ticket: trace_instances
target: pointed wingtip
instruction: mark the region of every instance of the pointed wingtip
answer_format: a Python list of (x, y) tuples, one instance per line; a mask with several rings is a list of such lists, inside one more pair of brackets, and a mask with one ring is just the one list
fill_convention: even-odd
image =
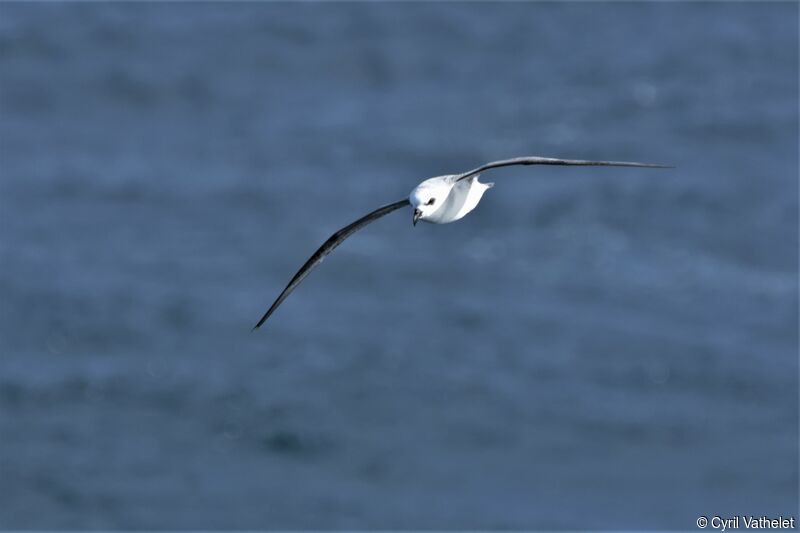
[(266, 321), (271, 315), (274, 309), (275, 305), (268, 310), (268, 312), (264, 314), (251, 330), (251, 333), (260, 328)]
[(629, 166), (647, 168), (671, 169), (676, 168), (672, 165), (668, 165), (655, 163), (645, 163), (633, 162), (629, 163), (625, 162), (621, 162), (621, 166)]
[(658, 164), (650, 163), (632, 163), (630, 164), (624, 164), (619, 166), (628, 166), (644, 168), (670, 169), (676, 168), (675, 166), (671, 165)]

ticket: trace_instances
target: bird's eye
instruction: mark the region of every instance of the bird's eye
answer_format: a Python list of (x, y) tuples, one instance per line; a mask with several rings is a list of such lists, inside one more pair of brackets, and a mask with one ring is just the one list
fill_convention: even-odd
[(426, 203), (425, 205), (433, 205), (435, 202), (435, 198), (430, 198)]

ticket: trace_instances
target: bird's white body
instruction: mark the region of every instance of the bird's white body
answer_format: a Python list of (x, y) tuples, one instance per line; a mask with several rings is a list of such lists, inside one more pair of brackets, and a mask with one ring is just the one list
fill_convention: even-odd
[(418, 215), (418, 220), (439, 224), (444, 224), (456, 221), (462, 218), (476, 207), (487, 190), (492, 187), (494, 183), (483, 183), (478, 180), (478, 175), (459, 181), (459, 175), (446, 175), (428, 179), (419, 184), (409, 195), (409, 200)]

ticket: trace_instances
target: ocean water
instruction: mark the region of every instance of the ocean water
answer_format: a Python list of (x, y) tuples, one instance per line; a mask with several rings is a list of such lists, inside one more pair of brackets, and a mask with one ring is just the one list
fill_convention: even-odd
[[(698, 515), (798, 515), (798, 4), (788, 3), (531, 3), (53, 3), (0, 5), (0, 528), (95, 529), (421, 528), (432, 529), (694, 529)], [(250, 329), (297, 269), (329, 234), (379, 205), (403, 198), (423, 178), (470, 169), (489, 160), (526, 155), (637, 160), (676, 165), (672, 170), (517, 167), (485, 174), (495, 185), (475, 211), (455, 225), (411, 225), (411, 212), (400, 211), (367, 227), (336, 250), (257, 332)]]

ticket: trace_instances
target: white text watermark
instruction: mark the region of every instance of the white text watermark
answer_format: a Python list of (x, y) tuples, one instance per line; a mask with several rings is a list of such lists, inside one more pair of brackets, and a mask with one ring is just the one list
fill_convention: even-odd
[(708, 527), (721, 532), (739, 529), (797, 529), (796, 517), (792, 516), (788, 517), (781, 516), (773, 518), (765, 516), (740, 515), (729, 517), (723, 517), (715, 515), (711, 517), (701, 516), (696, 521), (697, 527), (704, 529)]

